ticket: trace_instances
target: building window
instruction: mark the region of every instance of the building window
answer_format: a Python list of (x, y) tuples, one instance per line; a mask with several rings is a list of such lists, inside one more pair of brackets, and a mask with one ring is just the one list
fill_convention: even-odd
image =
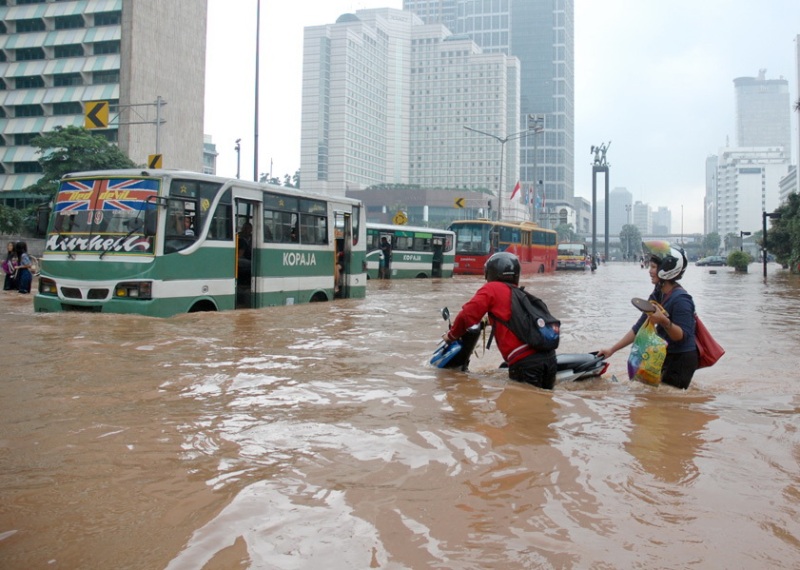
[(18, 5), (42, 4), (46, 2), (46, 0), (17, 0), (16, 3)]
[(20, 134), (14, 134), (14, 144), (18, 146), (24, 146), (29, 145), (32, 139), (39, 135), (36, 133), (24, 133)]
[(70, 44), (68, 45), (54, 46), (54, 57), (58, 59), (59, 58), (80, 57), (84, 55), (83, 46), (79, 44)]
[(16, 78), (15, 83), (17, 89), (39, 88), (44, 87), (44, 79), (40, 76), (27, 76), (25, 77), (20, 77)]
[(120, 41), (112, 41), (98, 42), (93, 45), (93, 51), (94, 55), (112, 54), (116, 54), (120, 53)]
[(13, 163), (14, 172), (19, 174), (26, 173), (42, 173), (42, 168), (39, 162), (32, 161), (30, 162), (21, 162)]
[(21, 19), (16, 21), (16, 32), (18, 33), (35, 32), (44, 31), (46, 28), (44, 21), (39, 18), (34, 19)]
[(83, 108), (80, 102), (64, 102), (60, 103), (55, 103), (53, 106), (53, 115), (79, 115), (83, 114)]
[(35, 117), (44, 115), (43, 109), (41, 105), (35, 104), (29, 105), (18, 105), (13, 107), (14, 109), (15, 117)]
[(55, 29), (58, 30), (72, 29), (83, 28), (85, 25), (85, 23), (82, 15), (71, 15), (67, 16), (55, 17)]
[(54, 87), (74, 86), (78, 86), (83, 85), (83, 79), (80, 73), (68, 73), (66, 74), (60, 74), (54, 75), (53, 79), (53, 83)]
[(119, 70), (109, 70), (103, 71), (93, 72), (92, 77), (92, 84), (110, 84), (119, 83), (120, 79), (119, 74)]
[(22, 61), (41, 60), (45, 59), (44, 49), (36, 47), (38, 48), (23, 48), (15, 50), (16, 61)]
[(120, 25), (121, 21), (121, 12), (117, 11), (115, 12), (106, 12), (96, 13), (94, 17), (94, 22), (95, 26)]

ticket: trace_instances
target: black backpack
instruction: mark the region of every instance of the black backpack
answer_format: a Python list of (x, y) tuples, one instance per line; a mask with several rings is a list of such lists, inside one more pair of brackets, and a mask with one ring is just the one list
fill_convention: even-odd
[(516, 287), (506, 283), (511, 289), (511, 321), (505, 321), (490, 313), (493, 318), (508, 328), (522, 341), (526, 343), (538, 352), (545, 352), (556, 349), (559, 345), (560, 335), (560, 321), (550, 314), (545, 303), (540, 299), (524, 290), (524, 287)]

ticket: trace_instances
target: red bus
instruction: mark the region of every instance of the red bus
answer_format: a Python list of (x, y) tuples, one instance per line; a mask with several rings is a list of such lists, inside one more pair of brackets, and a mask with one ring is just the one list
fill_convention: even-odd
[(555, 231), (543, 228), (532, 222), (509, 222), (478, 219), (476, 220), (460, 220), (452, 222), (448, 229), (456, 233), (456, 245), (454, 275), (483, 275), (485, 262), (492, 254), (501, 251), (507, 251), (514, 254), (520, 259), (522, 275), (555, 272), (557, 263), (557, 235)]

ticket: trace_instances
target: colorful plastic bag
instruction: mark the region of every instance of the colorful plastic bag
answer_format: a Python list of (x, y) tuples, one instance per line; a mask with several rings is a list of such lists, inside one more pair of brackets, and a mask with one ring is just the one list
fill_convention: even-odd
[(660, 384), (662, 367), (665, 360), (667, 341), (658, 335), (652, 322), (648, 318), (636, 334), (628, 360), (628, 372), (630, 380), (637, 380), (652, 385)]

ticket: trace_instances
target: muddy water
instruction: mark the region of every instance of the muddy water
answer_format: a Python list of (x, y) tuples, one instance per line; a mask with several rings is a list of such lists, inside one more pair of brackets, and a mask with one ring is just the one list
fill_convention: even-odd
[[(714, 368), (698, 371), (690, 391), (633, 384), (626, 380), (625, 351), (616, 354), (606, 377), (545, 392), (507, 381), (495, 348), (479, 357), (468, 374), (431, 369), (425, 363), (445, 327), (437, 312), (446, 303), (454, 313), (481, 283), (476, 279), (369, 282), (368, 299), (233, 313), (187, 315), (165, 320), (113, 315), (31, 314), (31, 299), (10, 292), (0, 295), (2, 381), (0, 388), (0, 568), (209, 568), (796, 568), (800, 555), (800, 281), (772, 265), (766, 282), (755, 264), (748, 275), (692, 267), (684, 280), (703, 318), (728, 353)], [(581, 352), (612, 344), (637, 317), (628, 299), (650, 292), (648, 273), (636, 265), (603, 265), (595, 274), (557, 273), (528, 283), (562, 319), (564, 352)]]

